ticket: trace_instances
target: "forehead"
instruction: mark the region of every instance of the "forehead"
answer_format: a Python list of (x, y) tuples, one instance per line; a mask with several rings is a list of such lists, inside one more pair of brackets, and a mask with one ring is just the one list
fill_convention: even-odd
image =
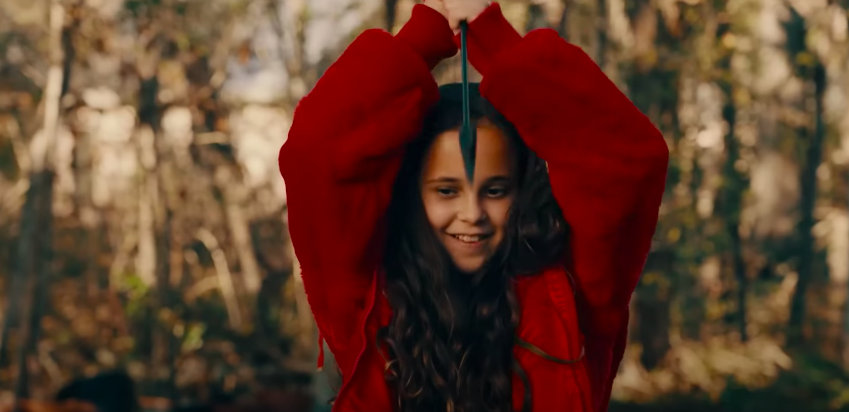
[[(506, 136), (499, 129), (486, 125), (479, 125), (477, 129), (476, 157), (475, 168), (475, 180), (481, 180), (496, 176), (510, 176), (513, 170), (514, 157), (512, 155), (510, 144)], [(451, 130), (437, 136), (428, 153), (424, 167), (423, 174), (425, 178), (435, 178), (448, 177), (460, 179), (464, 179), (465, 171), (459, 143), (459, 131)]]

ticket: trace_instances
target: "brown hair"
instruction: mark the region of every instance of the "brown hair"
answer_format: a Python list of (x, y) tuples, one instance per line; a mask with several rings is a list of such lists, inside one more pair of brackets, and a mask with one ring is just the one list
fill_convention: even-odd
[[(545, 163), (524, 144), (514, 127), (481, 96), (477, 84), (471, 85), (471, 117), (474, 122), (486, 122), (499, 128), (514, 144), (518, 166), (518, 194), (509, 214), (506, 235), (496, 255), (476, 274), (460, 276), (427, 222), (419, 188), (419, 180), (425, 154), (435, 138), (443, 132), (459, 128), (462, 120), (461, 90), (459, 83), (440, 87), (440, 100), (426, 117), (421, 135), (407, 150), (396, 184), (388, 218), (388, 236), (384, 254), (385, 292), (394, 313), (390, 324), (379, 331), (377, 343), (386, 354), (387, 381), (395, 388), (400, 412), (443, 410), (450, 412), (503, 412), (511, 410), (511, 371), (526, 380), (512, 353), (520, 312), (511, 283), (519, 276), (531, 276), (559, 262), (567, 246), (568, 227), (553, 196)], [(530, 392), (526, 381), (524, 410), (530, 411)]]

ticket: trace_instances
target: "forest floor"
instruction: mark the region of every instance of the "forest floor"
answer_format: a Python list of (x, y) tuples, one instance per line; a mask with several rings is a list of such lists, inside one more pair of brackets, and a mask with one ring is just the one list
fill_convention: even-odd
[(849, 379), (845, 371), (835, 365), (822, 361), (811, 361), (792, 370), (782, 372), (776, 381), (768, 386), (760, 388), (748, 388), (730, 379), (727, 386), (718, 397), (697, 391), (691, 394), (676, 393), (664, 395), (646, 402), (634, 402), (612, 401), (608, 412), (849, 412)]
[(841, 365), (813, 350), (802, 353), (788, 353), (782, 350), (776, 341), (769, 339), (758, 339), (746, 344), (730, 344), (725, 341), (722, 345), (688, 342), (675, 345), (660, 366), (649, 373), (639, 365), (638, 353), (629, 347), (615, 383), (609, 412), (849, 412), (849, 374)]

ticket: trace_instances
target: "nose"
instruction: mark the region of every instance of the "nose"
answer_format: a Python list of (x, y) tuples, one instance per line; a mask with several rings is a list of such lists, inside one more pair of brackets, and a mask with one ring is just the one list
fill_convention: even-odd
[(458, 219), (466, 223), (473, 224), (477, 224), (484, 220), (486, 215), (481, 203), (481, 199), (473, 193), (467, 192), (462, 197), (460, 201), (460, 208), (458, 212)]

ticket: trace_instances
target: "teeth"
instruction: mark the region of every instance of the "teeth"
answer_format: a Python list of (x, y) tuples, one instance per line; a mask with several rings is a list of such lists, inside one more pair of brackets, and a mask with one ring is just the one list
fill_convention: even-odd
[(464, 242), (468, 243), (472, 243), (480, 241), (483, 237), (479, 235), (454, 235), (455, 238)]

